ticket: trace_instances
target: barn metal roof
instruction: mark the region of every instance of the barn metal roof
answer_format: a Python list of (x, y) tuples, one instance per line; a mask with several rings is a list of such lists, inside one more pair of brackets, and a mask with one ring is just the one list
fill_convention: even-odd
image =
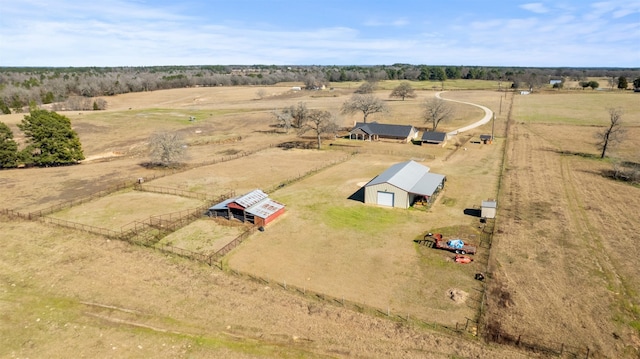
[(269, 198), (263, 191), (256, 189), (246, 194), (228, 199), (209, 208), (209, 211), (224, 210), (228, 209), (229, 203), (236, 203), (245, 208), (245, 212), (261, 218), (267, 218), (281, 209), (285, 207), (285, 205)]
[(248, 208), (245, 211), (258, 217), (266, 219), (278, 211), (285, 207), (285, 205), (278, 202), (269, 198), (266, 198)]
[(399, 188), (407, 192), (415, 194), (430, 196), (435, 192), (445, 179), (445, 175), (430, 173), (430, 168), (411, 160), (410, 161), (399, 163), (392, 166), (369, 182), (366, 186), (376, 185), (378, 184), (387, 183)]
[(268, 195), (259, 189), (254, 190), (241, 196), (233, 201), (246, 209), (260, 202), (268, 197)]

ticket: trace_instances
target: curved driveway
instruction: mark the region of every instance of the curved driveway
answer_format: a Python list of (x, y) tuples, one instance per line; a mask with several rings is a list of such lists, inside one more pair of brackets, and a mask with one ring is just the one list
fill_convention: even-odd
[(485, 113), (485, 116), (480, 120), (472, 124), (447, 133), (447, 137), (449, 138), (458, 134), (459, 133), (467, 131), (485, 124), (489, 122), (492, 118), (494, 114), (490, 109), (484, 106), (468, 102), (454, 100), (443, 98), (439, 95), (447, 91), (436, 92), (435, 97), (443, 100), (466, 104), (478, 107), (482, 109)]

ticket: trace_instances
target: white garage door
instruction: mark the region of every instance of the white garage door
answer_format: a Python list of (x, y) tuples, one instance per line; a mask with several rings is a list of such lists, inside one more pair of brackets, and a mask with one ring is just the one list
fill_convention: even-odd
[(381, 191), (377, 192), (377, 204), (380, 205), (388, 206), (393, 207), (394, 201), (394, 193), (388, 192), (379, 192)]

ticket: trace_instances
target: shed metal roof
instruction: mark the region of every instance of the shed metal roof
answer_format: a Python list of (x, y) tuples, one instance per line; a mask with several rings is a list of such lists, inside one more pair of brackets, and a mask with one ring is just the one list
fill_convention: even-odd
[(495, 201), (488, 200), (486, 201), (482, 201), (481, 203), (481, 207), (486, 208), (497, 208), (497, 202)]
[(410, 161), (399, 163), (392, 166), (369, 182), (366, 186), (387, 183), (399, 188), (407, 192), (415, 194), (430, 196), (435, 192), (445, 179), (445, 175), (430, 173), (430, 168), (411, 160)]
[(441, 142), (445, 141), (447, 133), (443, 132), (425, 131), (422, 136), (422, 141), (424, 142), (428, 142), (432, 141), (433, 142)]

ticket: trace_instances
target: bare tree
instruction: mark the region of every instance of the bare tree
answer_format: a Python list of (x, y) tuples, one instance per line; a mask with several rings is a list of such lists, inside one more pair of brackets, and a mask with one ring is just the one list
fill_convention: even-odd
[(299, 104), (286, 107), (282, 110), (283, 113), (288, 114), (291, 118), (291, 126), (297, 128), (301, 128), (306, 120), (307, 115), (309, 110), (308, 109), (305, 102), (297, 102)]
[(389, 112), (388, 106), (380, 99), (370, 94), (361, 95), (355, 94), (350, 99), (343, 103), (341, 111), (345, 114), (352, 114), (356, 112), (363, 112), (363, 122), (366, 123), (369, 115), (377, 113), (385, 113)]
[(331, 134), (335, 134), (339, 127), (336, 122), (333, 115), (329, 111), (313, 109), (308, 111), (307, 119), (304, 125), (299, 129), (298, 134), (302, 135), (307, 132), (312, 131), (316, 137), (317, 141), (317, 149), (320, 150), (322, 137)]
[(435, 131), (437, 127), (441, 122), (449, 120), (453, 116), (455, 111), (453, 107), (447, 102), (439, 98), (433, 98), (426, 100), (423, 104), (424, 111), (423, 112), (423, 119), (425, 123), (432, 123), (432, 131)]
[(286, 111), (281, 111), (276, 109), (272, 113), (274, 116), (277, 122), (277, 126), (284, 129), (285, 133), (288, 133), (292, 126), (292, 118), (290, 113)]
[(258, 89), (256, 92), (256, 96), (261, 100), (265, 97), (266, 97), (267, 93), (265, 89)]
[(618, 144), (622, 141), (626, 130), (622, 126), (622, 120), (623, 110), (620, 108), (609, 108), (608, 110), (610, 117), (609, 125), (601, 131), (596, 134), (597, 143), (596, 144), (601, 153), (601, 158), (605, 157), (607, 151)]
[(355, 93), (360, 94), (370, 94), (374, 92), (377, 86), (377, 82), (367, 81), (358, 87), (355, 91)]
[(403, 102), (406, 98), (415, 98), (416, 96), (415, 91), (412, 87), (410, 83), (405, 81), (406, 82), (402, 82), (395, 88), (394, 88), (390, 95), (390, 97), (397, 97), (402, 98)]
[(186, 143), (180, 134), (173, 132), (160, 132), (152, 135), (149, 142), (150, 154), (152, 163), (167, 167), (177, 165), (186, 158)]

